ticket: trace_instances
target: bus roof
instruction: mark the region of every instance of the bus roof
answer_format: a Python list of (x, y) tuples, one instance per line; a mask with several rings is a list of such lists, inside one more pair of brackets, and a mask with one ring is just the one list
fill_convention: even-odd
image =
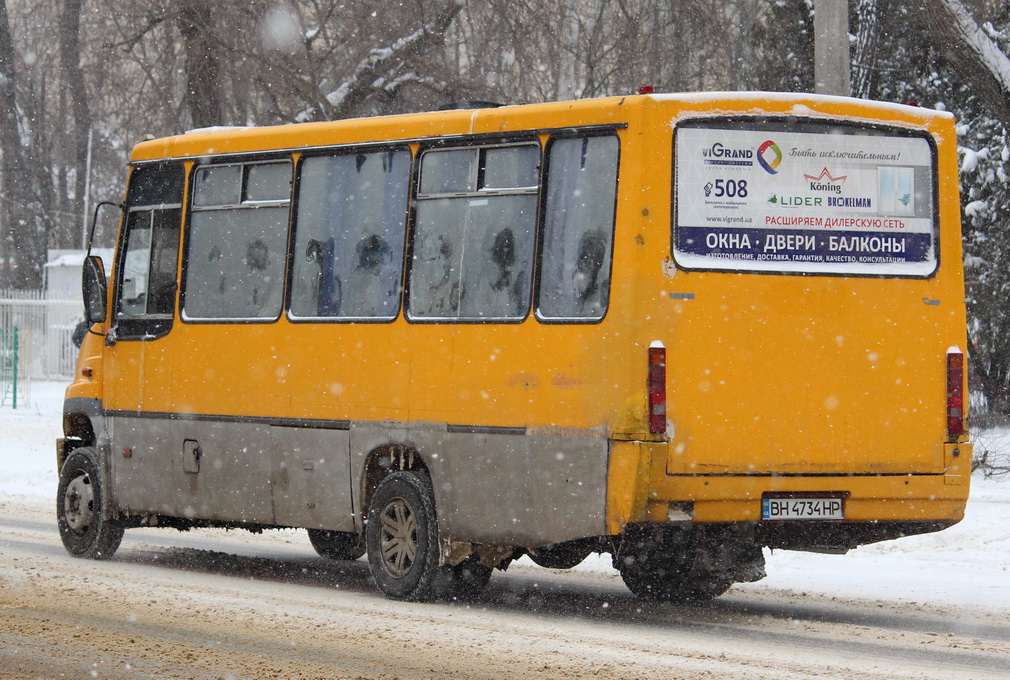
[(658, 106), (671, 111), (671, 126), (686, 118), (719, 115), (789, 115), (803, 117), (844, 119), (859, 122), (888, 123), (940, 132), (934, 126), (941, 121), (948, 125), (953, 118), (950, 113), (914, 106), (816, 94), (763, 92), (711, 92), (636, 95), (486, 108), (451, 110), (260, 127), (238, 127), (224, 126), (199, 129), (180, 135), (141, 142), (134, 147), (131, 162), (140, 162), (172, 158), (197, 158), (208, 155), (239, 154), (368, 143), (418, 140), (462, 135), (563, 128), (591, 125), (623, 125), (636, 116), (635, 111)]

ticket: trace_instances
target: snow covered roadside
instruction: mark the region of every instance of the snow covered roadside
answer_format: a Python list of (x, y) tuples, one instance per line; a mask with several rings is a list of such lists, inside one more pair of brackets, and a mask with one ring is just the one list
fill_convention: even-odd
[[(900, 606), (928, 603), (938, 606), (970, 606), (992, 613), (1010, 611), (1010, 480), (999, 482), (975, 477), (965, 520), (945, 531), (862, 547), (843, 556), (776, 551), (768, 556), (768, 578), (757, 583), (734, 586), (733, 592), (759, 593), (765, 590), (782, 590), (823, 595), (841, 599), (882, 600)], [(54, 442), (59, 435), (64, 384), (38, 383), (32, 385), (32, 402), (27, 409), (11, 410), (9, 406), (0, 409), (0, 508), (6, 505), (23, 505), (47, 512), (54, 502), (57, 481)], [(576, 569), (619, 580), (610, 563), (609, 556), (592, 556)], [(524, 558), (515, 566), (519, 569), (540, 569)], [(1010, 431), (999, 434), (1010, 448)], [(994, 444), (994, 433), (987, 433), (988, 445)]]
[(26, 406), (20, 403), (17, 410), (12, 410), (9, 403), (0, 408), (0, 494), (6, 502), (18, 496), (39, 497), (55, 500), (57, 481), (55, 440), (62, 435), (62, 405), (66, 384), (51, 382), (33, 382), (31, 389), (31, 402)]

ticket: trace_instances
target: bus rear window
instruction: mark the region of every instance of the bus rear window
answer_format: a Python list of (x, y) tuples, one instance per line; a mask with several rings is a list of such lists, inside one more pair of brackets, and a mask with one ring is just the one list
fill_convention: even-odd
[(675, 133), (674, 252), (678, 264), (685, 269), (778, 272), (784, 273), (929, 277), (937, 270), (935, 176), (934, 150), (927, 136), (899, 130), (834, 123), (707, 119), (680, 124)]

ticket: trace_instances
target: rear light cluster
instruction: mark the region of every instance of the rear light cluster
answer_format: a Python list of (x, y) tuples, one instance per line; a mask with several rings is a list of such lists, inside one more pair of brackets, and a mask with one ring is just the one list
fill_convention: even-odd
[(666, 432), (666, 349), (660, 341), (654, 341), (648, 349), (648, 396), (649, 418), (649, 433), (654, 434), (661, 434)]
[(946, 394), (947, 434), (950, 439), (955, 439), (965, 433), (964, 406), (964, 355), (958, 348), (953, 347), (947, 351), (946, 360)]

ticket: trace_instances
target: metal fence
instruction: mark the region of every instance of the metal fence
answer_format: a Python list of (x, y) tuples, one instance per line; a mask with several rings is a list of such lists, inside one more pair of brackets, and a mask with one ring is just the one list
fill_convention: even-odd
[(0, 328), (0, 407), (9, 406), (15, 409), (27, 407), (30, 402), (30, 388), (31, 384), (30, 373), (27, 368), (31, 363), (31, 343), (26, 341), (28, 335), (22, 335), (18, 327), (11, 328)]
[(81, 300), (47, 299), (42, 291), (0, 290), (0, 332), (4, 333), (4, 379), (13, 378), (13, 336), (16, 328), (18, 343), (18, 380), (45, 379), (66, 379), (72, 377), (77, 356), (77, 350), (72, 341), (74, 329), (83, 318), (83, 305)]

